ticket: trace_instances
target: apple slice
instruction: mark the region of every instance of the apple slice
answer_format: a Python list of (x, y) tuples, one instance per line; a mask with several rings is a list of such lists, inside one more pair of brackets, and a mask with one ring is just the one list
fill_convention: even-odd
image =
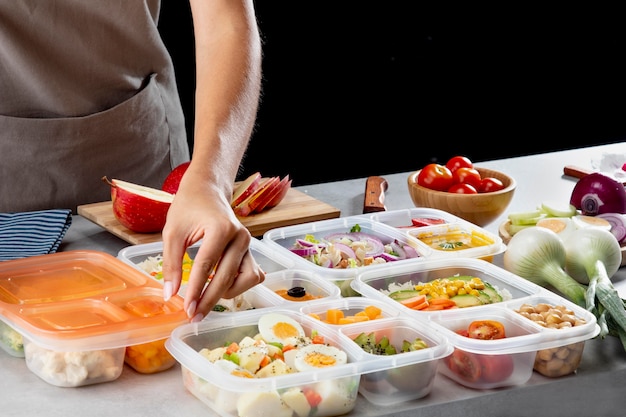
[(111, 195), (113, 211), (115, 217), (122, 225), (131, 230), (138, 233), (153, 233), (162, 231), (165, 224), (166, 216), (175, 195), (165, 191), (136, 184), (116, 179), (109, 181), (106, 176), (101, 179), (111, 186)]
[(231, 200), (231, 205), (233, 208), (237, 206), (247, 198), (254, 193), (260, 189), (262, 177), (260, 172), (255, 172), (249, 176), (244, 180), (238, 184), (233, 193), (233, 196)]
[(265, 203), (266, 204), (258, 205), (254, 212), (259, 213), (264, 210), (275, 206), (283, 199), (291, 185), (291, 180), (289, 179), (289, 175), (287, 175), (270, 191)]
[(263, 181), (260, 187), (257, 191), (250, 195), (238, 205), (234, 207), (235, 215), (242, 217), (246, 217), (253, 213), (258, 206), (265, 203), (275, 186), (280, 183), (280, 177), (271, 177)]
[(163, 183), (161, 190), (174, 194), (178, 191), (179, 185), (182, 178), (188, 167), (189, 167), (190, 161), (181, 164), (174, 168), (166, 178)]

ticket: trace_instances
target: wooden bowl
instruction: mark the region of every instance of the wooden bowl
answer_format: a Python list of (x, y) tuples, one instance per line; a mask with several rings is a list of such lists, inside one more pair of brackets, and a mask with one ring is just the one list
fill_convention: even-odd
[(417, 184), (417, 178), (420, 171), (415, 171), (408, 176), (408, 187), (411, 198), (416, 207), (434, 208), (445, 211), (481, 227), (488, 225), (499, 217), (508, 207), (513, 197), (517, 182), (511, 177), (501, 172), (485, 168), (475, 167), (483, 177), (493, 177), (502, 181), (505, 188), (496, 192), (473, 194), (458, 194), (432, 190)]

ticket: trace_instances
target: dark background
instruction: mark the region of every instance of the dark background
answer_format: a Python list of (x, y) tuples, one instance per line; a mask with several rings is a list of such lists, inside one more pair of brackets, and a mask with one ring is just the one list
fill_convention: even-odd
[[(560, 7), (514, 8), (436, 8), (413, 2), (278, 2), (256, 1), (257, 16), (264, 43), (263, 90), (255, 132), (241, 167), (240, 179), (257, 170), (265, 176), (290, 175), (294, 186), (416, 170), (431, 161), (444, 162), (457, 153), (477, 161), (623, 141), (626, 137), (626, 84), (623, 56), (626, 46), (626, 32), (618, 10)], [(164, 0), (159, 28), (173, 56), (190, 135), (193, 130), (193, 31), (187, 1)]]

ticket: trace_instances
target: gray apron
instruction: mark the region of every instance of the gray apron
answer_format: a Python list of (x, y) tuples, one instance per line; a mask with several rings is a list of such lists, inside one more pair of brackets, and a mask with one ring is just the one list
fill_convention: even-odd
[(158, 188), (173, 167), (189, 159), (182, 109), (175, 81), (172, 62), (158, 34), (157, 25), (160, 0), (0, 0), (0, 213), (70, 207), (75, 213), (77, 205), (110, 200), (110, 187), (100, 179), (106, 176)]

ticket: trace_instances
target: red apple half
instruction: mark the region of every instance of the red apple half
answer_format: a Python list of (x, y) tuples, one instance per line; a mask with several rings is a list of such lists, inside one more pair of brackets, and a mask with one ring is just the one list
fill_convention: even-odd
[(182, 178), (190, 164), (190, 161), (181, 164), (174, 168), (166, 178), (163, 183), (161, 189), (166, 192), (173, 194), (177, 193)]
[(113, 212), (115, 217), (122, 225), (131, 230), (138, 233), (154, 233), (162, 231), (165, 224), (167, 213), (175, 195), (168, 192), (116, 179), (109, 180), (105, 177), (102, 179), (111, 186), (111, 193)]
[(263, 179), (260, 188), (254, 193), (249, 196), (240, 203), (234, 207), (234, 211), (237, 216), (244, 217), (248, 216), (254, 212), (258, 206), (263, 205), (268, 201), (272, 191), (280, 182), (280, 177), (273, 177), (269, 178)]
[(234, 208), (255, 192), (258, 191), (261, 185), (262, 176), (261, 176), (260, 172), (255, 172), (239, 183), (233, 192), (233, 196), (231, 200), (231, 206)]

